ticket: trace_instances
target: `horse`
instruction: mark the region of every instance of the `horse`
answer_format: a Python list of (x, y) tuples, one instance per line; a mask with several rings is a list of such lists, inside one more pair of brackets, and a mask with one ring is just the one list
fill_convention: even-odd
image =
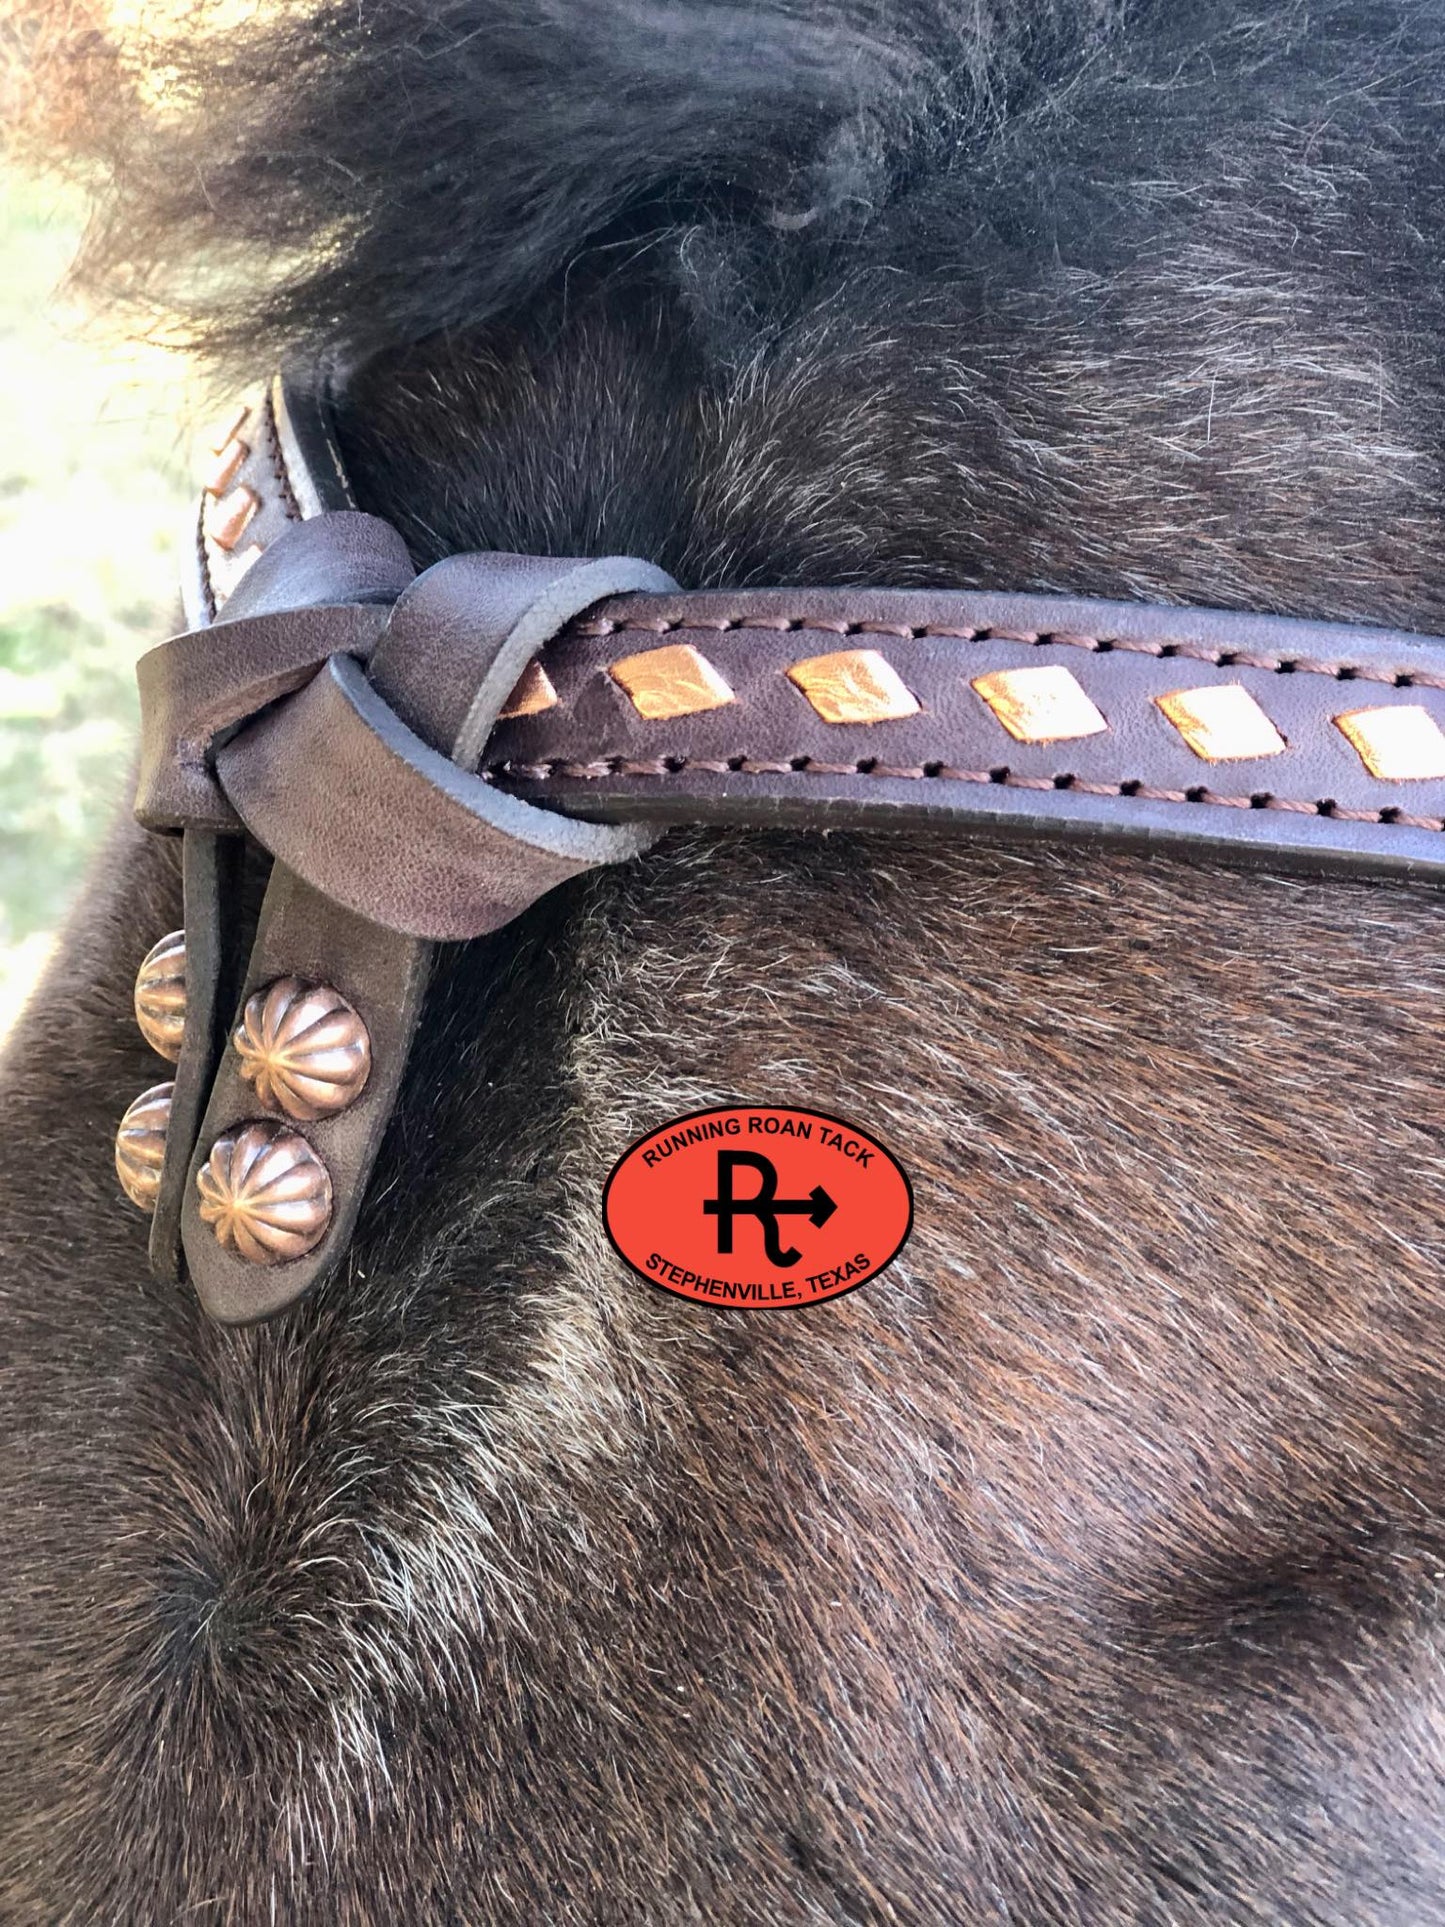
[[(182, 920), (177, 852), (119, 820), (4, 1060), (0, 1218), (0, 1917), (7, 1923), (468, 1923), (600, 1927), (1288, 1922), (1382, 1927), (1445, 1921), (1440, 1585), (1445, 1566), (1441, 906), (1431, 884), (911, 830), (690, 828), (554, 891), (501, 931), (444, 947), (348, 1263), (294, 1309), (246, 1330), (212, 1323), (188, 1288), (155, 1280), (110, 1168), (115, 1118), (155, 1070), (131, 1020), (131, 982), (147, 943)], [(1007, 4), (650, 0), (296, 0), (126, 30), (78, 8), (68, 36), (13, 20), (44, 159), (85, 170), (98, 196), (87, 283), (229, 382), (311, 355), (332, 368), (337, 432), (361, 507), (399, 529), (418, 567), (464, 551), (642, 556), (687, 586), (999, 588), (1445, 629), (1445, 176), (1437, 136), (1445, 15), (1405, 0), (1008, 0)], [(663, 1120), (738, 1100), (869, 1120), (913, 1180), (913, 1237), (879, 1279), (803, 1314), (703, 1308), (644, 1286), (606, 1240), (600, 1188), (628, 1144)]]

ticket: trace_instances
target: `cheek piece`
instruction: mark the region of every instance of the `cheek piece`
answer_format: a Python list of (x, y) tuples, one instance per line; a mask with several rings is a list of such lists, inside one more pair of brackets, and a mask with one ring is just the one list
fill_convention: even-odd
[[(143, 657), (139, 822), (182, 841), (186, 929), (160, 938), (140, 969), (135, 1008), (146, 1037), (176, 1068), (126, 1112), (117, 1142), (117, 1172), (131, 1200), (153, 1212), (150, 1263), (162, 1281), (190, 1279), (211, 1317), (243, 1326), (283, 1312), (343, 1261), (394, 1104), (436, 946), (497, 930), (549, 890), (598, 865), (632, 859), (672, 824), (898, 828), (964, 837), (1079, 840), (1317, 873), (1445, 878), (1445, 639), (1252, 614), (966, 590), (817, 589), (686, 592), (648, 561), (458, 554), (417, 575), (398, 532), (354, 505), (319, 379), (304, 373), (251, 394), (220, 433), (187, 559), (186, 631)], [(273, 858), (263, 909), (247, 953), (238, 886), (247, 838)]]

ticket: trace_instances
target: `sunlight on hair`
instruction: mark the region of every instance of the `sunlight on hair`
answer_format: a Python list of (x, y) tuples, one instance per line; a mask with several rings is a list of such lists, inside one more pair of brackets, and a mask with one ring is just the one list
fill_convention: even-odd
[(6, 380), (0, 387), (0, 444), (7, 452), (0, 502), (0, 1037), (4, 1034), (50, 951), (53, 931), (81, 880), (96, 840), (125, 795), (135, 727), (134, 660), (173, 625), (174, 556), (184, 513), (183, 387), (181, 362), (157, 348), (126, 346), (55, 294), (78, 241), (83, 213), (78, 195), (0, 169), (0, 337), (4, 340)]

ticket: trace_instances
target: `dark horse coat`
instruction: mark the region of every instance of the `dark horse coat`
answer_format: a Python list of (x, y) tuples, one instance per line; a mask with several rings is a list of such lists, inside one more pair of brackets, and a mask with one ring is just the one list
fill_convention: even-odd
[[(512, 929), (447, 956), (348, 1271), (272, 1328), (224, 1333), (146, 1274), (143, 1224), (117, 1202), (109, 1151), (116, 1115), (155, 1071), (128, 1012), (137, 960), (180, 917), (174, 861), (120, 826), (9, 1054), (0, 1109), (0, 1919), (9, 1927), (171, 1923), (677, 1924), (1418, 1923), (1445, 1921), (1445, 1688), (1441, 1661), (1445, 909), (1433, 892), (868, 836), (676, 834), (643, 861), (559, 891)], [(302, 349), (337, 358), (345, 444), (365, 505), (397, 521), (422, 562), (467, 547), (647, 555), (690, 586), (778, 581), (972, 584), (1170, 598), (1445, 630), (1445, 10), (1434, 0), (969, 0), (749, 6), (616, 0), (341, 0), (200, 16), (169, 46), (109, 45), (103, 16), (26, 7), (10, 21), (38, 138), (108, 170), (93, 276), (249, 376)], [(705, 1312), (646, 1289), (610, 1253), (598, 1217), (600, 1179), (631, 1137), (668, 1116), (735, 1095), (869, 1117), (914, 1174), (916, 1236), (886, 1280), (798, 1319)]]

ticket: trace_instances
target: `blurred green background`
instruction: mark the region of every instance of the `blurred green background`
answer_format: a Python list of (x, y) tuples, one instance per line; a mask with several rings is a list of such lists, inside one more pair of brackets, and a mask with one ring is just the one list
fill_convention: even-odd
[(187, 509), (184, 370), (178, 357), (110, 340), (63, 296), (60, 286), (79, 239), (84, 212), (77, 199), (0, 169), (0, 1038), (5, 1034), (42, 966), (102, 830), (126, 792), (136, 721), (134, 659), (174, 625), (177, 546)]

